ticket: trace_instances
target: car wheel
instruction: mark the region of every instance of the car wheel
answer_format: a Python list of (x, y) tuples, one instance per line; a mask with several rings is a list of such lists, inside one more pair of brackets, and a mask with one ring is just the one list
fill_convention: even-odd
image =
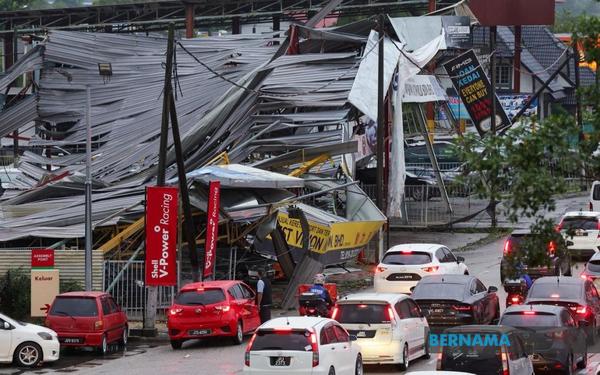
[(335, 375), (336, 371), (335, 373), (335, 369), (333, 366), (329, 368), (328, 375)]
[(183, 341), (181, 340), (171, 340), (170, 343), (173, 349), (176, 350), (180, 349), (182, 347)]
[(101, 344), (97, 349), (98, 354), (105, 355), (108, 353), (108, 343), (106, 335), (105, 334), (102, 338), (102, 340)]
[(237, 345), (238, 345), (242, 344), (243, 340), (243, 328), (242, 323), (243, 322), (239, 321), (237, 323), (236, 333), (234, 337), (233, 338), (233, 343)]
[(363, 375), (363, 365), (362, 358), (361, 354), (358, 354), (356, 361), (355, 368), (355, 375)]
[(405, 371), (408, 369), (409, 363), (409, 355), (408, 346), (409, 345), (405, 344), (403, 350), (402, 361), (403, 361), (400, 365), (399, 364), (400, 370)]
[(122, 336), (119, 342), (119, 343), (124, 349), (127, 345), (128, 341), (128, 337), (129, 331), (127, 326), (126, 326), (123, 331)]
[(19, 345), (15, 351), (14, 356), (14, 361), (18, 366), (23, 367), (34, 367), (38, 365), (42, 359), (43, 353), (40, 346), (33, 342), (26, 342)]
[(582, 360), (577, 363), (577, 368), (581, 369), (585, 369), (587, 366), (587, 361), (588, 363), (587, 356), (587, 352), (585, 353), (583, 353), (583, 357)]

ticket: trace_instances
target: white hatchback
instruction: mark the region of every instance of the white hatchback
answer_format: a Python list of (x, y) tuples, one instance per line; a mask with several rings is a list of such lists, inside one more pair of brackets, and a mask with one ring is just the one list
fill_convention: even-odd
[(564, 214), (558, 226), (558, 229), (567, 242), (567, 247), (571, 256), (575, 257), (588, 259), (600, 250), (600, 212), (588, 211), (575, 211)]
[(331, 319), (318, 317), (280, 317), (266, 322), (257, 329), (248, 344), (245, 355), (245, 365), (242, 372), (252, 374), (297, 374), (328, 375), (336, 374), (357, 375), (363, 375), (363, 365), (360, 346), (355, 341), (339, 323)]
[(56, 332), (47, 328), (41, 326), (20, 322), (12, 319), (0, 313), (0, 362), (9, 363), (14, 362), (16, 365), (24, 367), (35, 367), (41, 362), (51, 362), (59, 359), (60, 346)]
[(409, 296), (401, 294), (381, 293), (361, 293), (348, 296), (338, 301), (333, 311), (333, 318), (342, 324), (350, 334), (357, 337), (357, 341), (360, 345), (364, 364), (398, 364), (401, 370), (406, 370), (411, 360), (429, 356), (428, 343), (429, 327), (418, 306)]
[(418, 282), (422, 277), (431, 275), (442, 274), (468, 274), (468, 270), (463, 257), (457, 257), (445, 246), (438, 244), (403, 244), (392, 247), (388, 250), (381, 261), (376, 268), (374, 278), (374, 287), (376, 292), (385, 293), (405, 293), (410, 294)]

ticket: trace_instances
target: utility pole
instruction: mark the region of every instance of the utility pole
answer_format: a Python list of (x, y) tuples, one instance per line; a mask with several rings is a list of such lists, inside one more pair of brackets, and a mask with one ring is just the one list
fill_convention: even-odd
[[(174, 23), (169, 24), (164, 84), (163, 97), (163, 106), (161, 126), (159, 152), (159, 156), (157, 182), (157, 186), (164, 186), (165, 182), (168, 127), (170, 108), (170, 101), (173, 60), (174, 40)], [(145, 308), (145, 315), (143, 331), (143, 336), (156, 336), (157, 332), (155, 326), (156, 314), (158, 295), (158, 286), (146, 286), (147, 290), (147, 302)]]
[[(377, 196), (376, 194), (377, 205), (382, 212), (385, 212), (384, 193), (384, 151), (385, 147), (384, 140), (385, 125), (384, 90), (384, 86), (383, 82), (384, 76), (384, 40), (385, 36), (384, 19), (384, 14), (379, 15), (379, 30), (378, 35), (379, 39), (378, 52), (378, 106), (377, 129), (377, 145), (376, 149), (377, 167)], [(377, 261), (380, 260), (383, 254), (383, 234), (380, 228), (378, 239), (378, 248)]]
[[(496, 38), (497, 31), (496, 26), (491, 26), (490, 29), (490, 78), (491, 88), (490, 92), (491, 100), (491, 111), (490, 134), (491, 138), (496, 136), (496, 92), (495, 88), (496, 80), (496, 67), (495, 60)], [(497, 225), (496, 206), (496, 192), (497, 188), (496, 183), (496, 174), (499, 171), (492, 171), (492, 175), (490, 177), (490, 192), (491, 190), (490, 198), (491, 220), (491, 224), (494, 229)]]
[(579, 140), (582, 141), (584, 137), (582, 117), (581, 99), (580, 90), (580, 66), (579, 68), (580, 58), (578, 46), (578, 40), (576, 39), (572, 42), (574, 65), (575, 82), (576, 94), (576, 119), (579, 131)]
[(92, 151), (91, 142), (91, 95), (89, 83), (86, 87), (86, 165), (85, 194), (85, 261), (85, 291), (92, 291), (92, 242), (92, 189), (91, 166), (91, 155)]

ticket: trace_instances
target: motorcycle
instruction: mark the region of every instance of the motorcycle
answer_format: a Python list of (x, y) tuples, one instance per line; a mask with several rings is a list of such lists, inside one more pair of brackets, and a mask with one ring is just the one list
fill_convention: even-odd
[(327, 289), (333, 304), (329, 305), (321, 298), (316, 294), (309, 291), (312, 285), (306, 284), (301, 284), (298, 289), (298, 311), (300, 316), (308, 316), (331, 317), (333, 308), (337, 299), (337, 289), (336, 284), (328, 283), (324, 285)]
[(525, 281), (521, 279), (517, 280), (505, 280), (503, 284), (504, 289), (507, 293), (506, 302), (506, 307), (513, 305), (518, 305), (523, 304), (528, 290), (527, 286)]

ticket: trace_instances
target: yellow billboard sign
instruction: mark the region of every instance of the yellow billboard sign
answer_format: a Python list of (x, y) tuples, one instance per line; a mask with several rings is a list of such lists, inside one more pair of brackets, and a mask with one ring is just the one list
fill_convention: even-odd
[(47, 312), (55, 297), (59, 292), (60, 279), (59, 278), (59, 270), (55, 269), (31, 269), (31, 317), (45, 317)]
[[(308, 220), (309, 224), (309, 240), (310, 250), (322, 254), (330, 251), (352, 249), (364, 247), (378, 231), (384, 223), (383, 221), (339, 222), (331, 223), (327, 225)], [(299, 219), (291, 219), (285, 212), (279, 212), (278, 217), (278, 222), (284, 232), (286, 241), (291, 247), (302, 248), (303, 236)]]

